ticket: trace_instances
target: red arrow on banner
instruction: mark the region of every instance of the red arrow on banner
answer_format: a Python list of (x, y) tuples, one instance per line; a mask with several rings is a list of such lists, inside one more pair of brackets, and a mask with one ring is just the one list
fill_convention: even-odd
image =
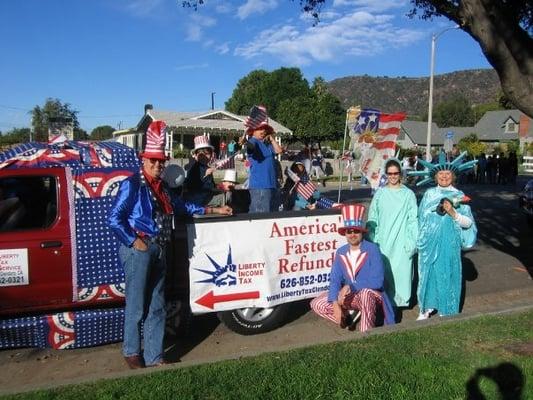
[(207, 308), (213, 309), (215, 303), (227, 302), (231, 301), (251, 299), (256, 299), (260, 297), (260, 292), (258, 291), (246, 292), (225, 294), (223, 295), (215, 295), (212, 290), (206, 294), (195, 301), (198, 304), (203, 306)]

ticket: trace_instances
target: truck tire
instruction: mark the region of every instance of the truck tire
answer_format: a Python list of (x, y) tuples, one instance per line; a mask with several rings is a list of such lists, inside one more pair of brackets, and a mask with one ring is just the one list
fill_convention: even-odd
[(217, 312), (217, 315), (221, 322), (234, 332), (244, 335), (251, 335), (268, 332), (277, 328), (286, 322), (290, 308), (290, 302), (269, 308), (245, 308), (228, 311)]

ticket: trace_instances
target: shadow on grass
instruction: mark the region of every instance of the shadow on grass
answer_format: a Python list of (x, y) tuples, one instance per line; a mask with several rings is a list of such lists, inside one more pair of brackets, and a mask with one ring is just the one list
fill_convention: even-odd
[(522, 393), (525, 381), (523, 374), (519, 367), (509, 362), (501, 363), (494, 367), (483, 368), (477, 369), (473, 376), (466, 382), (467, 400), (485, 400), (486, 398), (480, 387), (480, 381), (483, 379), (489, 379), (495, 383), (502, 399), (507, 400), (518, 400), (522, 399)]

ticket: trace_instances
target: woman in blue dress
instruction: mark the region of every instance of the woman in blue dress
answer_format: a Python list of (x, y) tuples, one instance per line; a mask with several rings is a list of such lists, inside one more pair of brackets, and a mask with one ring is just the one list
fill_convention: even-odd
[(419, 270), (418, 299), (420, 313), (418, 320), (426, 319), (436, 311), (442, 316), (458, 314), (462, 285), (462, 275), (461, 250), (470, 248), (475, 244), (477, 236), (477, 228), (469, 205), (465, 204), (468, 199), (463, 192), (454, 187), (455, 178), (462, 172), (472, 168), (476, 161), (462, 163), (465, 152), (451, 162), (447, 162), (443, 153), (439, 158), (439, 164), (432, 164), (422, 160), (418, 160), (426, 167), (425, 171), (412, 172), (411, 175), (427, 176), (419, 185), (433, 181), (438, 186), (428, 189), (425, 193), (419, 206), (418, 266)]

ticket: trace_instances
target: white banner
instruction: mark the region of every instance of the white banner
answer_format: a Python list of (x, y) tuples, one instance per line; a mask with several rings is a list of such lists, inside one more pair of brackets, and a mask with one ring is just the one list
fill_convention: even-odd
[(0, 287), (9, 286), (29, 285), (28, 266), (28, 250), (24, 248), (25, 249), (10, 249), (0, 250)]
[(201, 313), (251, 307), (271, 307), (275, 305), (307, 298), (311, 298), (328, 289), (331, 268), (336, 250), (346, 242), (336, 231), (341, 222), (340, 214), (326, 215), (313, 215), (283, 218), (281, 213), (279, 218), (254, 220), (218, 221), (188, 225), (190, 268), (190, 302), (193, 313)]

